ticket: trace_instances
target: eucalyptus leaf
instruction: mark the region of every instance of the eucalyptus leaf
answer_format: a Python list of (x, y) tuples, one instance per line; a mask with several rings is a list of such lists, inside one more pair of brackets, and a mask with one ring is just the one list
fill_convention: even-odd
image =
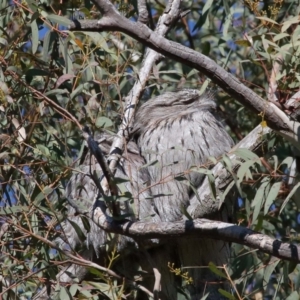
[(72, 24), (72, 21), (68, 19), (65, 17), (57, 15), (52, 14), (48, 14), (50, 15), (47, 15), (47, 19), (48, 19), (53, 22), (62, 25), (66, 26), (66, 27)]
[(227, 279), (227, 275), (222, 271), (213, 263), (209, 263), (209, 265), (208, 265), (210, 270), (217, 275), (223, 278)]
[(113, 126), (113, 122), (111, 121), (112, 120), (106, 117), (102, 116), (100, 117), (98, 117), (95, 124), (97, 128), (104, 128)]
[(266, 215), (268, 212), (270, 207), (273, 203), (275, 199), (276, 199), (282, 185), (282, 182), (275, 182), (272, 186), (269, 191), (269, 193), (266, 199), (264, 207), (264, 214)]
[(298, 182), (292, 189), (282, 204), (281, 208), (280, 209), (279, 213), (283, 213), (282, 212), (286, 205), (289, 201), (299, 188), (300, 186), (300, 182)]
[(255, 197), (251, 205), (251, 207), (254, 207), (254, 210), (252, 220), (253, 224), (256, 221), (262, 207), (265, 201), (270, 189), (270, 183), (271, 179), (266, 177), (261, 181), (261, 183), (258, 189), (257, 189)]
[(31, 38), (32, 46), (32, 53), (35, 54), (38, 48), (39, 42), (39, 32), (36, 20), (33, 20), (31, 24), (31, 32), (32, 34)]

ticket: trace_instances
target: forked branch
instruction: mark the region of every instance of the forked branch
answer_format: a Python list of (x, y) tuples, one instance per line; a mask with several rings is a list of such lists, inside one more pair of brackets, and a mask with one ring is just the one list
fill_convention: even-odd
[(93, 21), (88, 20), (80, 21), (74, 21), (69, 30), (102, 31), (119, 31), (127, 34), (145, 45), (166, 56), (198, 70), (207, 76), (215, 83), (231, 96), (248, 108), (257, 113), (263, 113), (269, 127), (277, 131), (292, 142), (298, 148), (300, 148), (298, 133), (300, 126), (298, 122), (291, 121), (287, 115), (273, 103), (264, 100), (254, 92), (243, 84), (235, 77), (216, 64), (214, 61), (200, 53), (158, 35), (150, 29), (145, 24), (138, 22), (133, 22), (120, 15), (114, 6), (107, 0), (92, 0), (103, 15), (101, 19)]

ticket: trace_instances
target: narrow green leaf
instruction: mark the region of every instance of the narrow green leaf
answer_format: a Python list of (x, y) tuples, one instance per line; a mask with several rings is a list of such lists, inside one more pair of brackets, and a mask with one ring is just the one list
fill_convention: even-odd
[(251, 160), (252, 160), (261, 165), (261, 162), (258, 156), (254, 153), (248, 149), (244, 148), (239, 148), (234, 151), (233, 150), (233, 155), (234, 154), (240, 158), (246, 161)]
[(202, 14), (206, 14), (204, 13), (209, 10), (211, 7), (214, 0), (207, 0), (205, 3), (205, 4), (202, 10)]
[(270, 207), (273, 203), (275, 199), (276, 199), (279, 192), (280, 188), (282, 184), (282, 182), (275, 182), (270, 189), (269, 193), (265, 202), (264, 209), (264, 214), (266, 215), (268, 212)]
[(218, 161), (217, 160), (215, 157), (209, 156), (207, 159), (207, 160), (212, 162), (213, 164), (217, 164)]
[(83, 242), (86, 240), (86, 236), (85, 235), (82, 231), (80, 226), (75, 222), (69, 219), (68, 220), (68, 221), (72, 226), (76, 232), (80, 240)]
[(149, 166), (156, 166), (157, 165), (158, 166), (159, 165), (158, 160), (153, 160), (155, 161), (150, 161), (149, 163), (145, 164), (141, 167), (142, 168), (140, 169), (145, 168)]
[(217, 275), (221, 277), (226, 279), (228, 278), (226, 274), (221, 271), (214, 263), (210, 262), (208, 265), (210, 270)]
[(66, 26), (66, 27), (72, 24), (72, 21), (68, 19), (65, 17), (60, 16), (52, 14), (51, 14), (47, 16), (47, 20), (48, 19), (53, 22), (58, 23), (58, 24)]
[(28, 206), (12, 206), (10, 207), (1, 207), (0, 210), (0, 215), (6, 215), (15, 214), (21, 212), (28, 211)]
[(225, 23), (223, 25), (223, 38), (226, 39), (228, 38), (228, 33), (230, 26), (231, 28), (232, 22), (232, 15), (230, 14), (226, 16)]
[(229, 184), (228, 185), (223, 193), (219, 195), (220, 199), (219, 208), (220, 209), (222, 204), (223, 204), (225, 200), (227, 195), (234, 185), (236, 183), (233, 181)]
[(49, 56), (50, 43), (51, 39), (51, 33), (53, 33), (49, 30), (45, 33), (44, 37), (43, 44), (42, 54), (43, 53), (42, 59), (45, 61), (47, 61)]
[(61, 286), (60, 288), (59, 295), (60, 299), (64, 299), (65, 300), (69, 299), (71, 300), (73, 299), (69, 292), (68, 292), (66, 288)]
[(88, 291), (83, 289), (80, 289), (80, 294), (81, 294), (86, 297), (88, 298), (86, 299), (91, 299), (92, 298), (92, 294)]
[(253, 167), (256, 162), (257, 161), (249, 160), (245, 162), (241, 164), (241, 165), (237, 173), (237, 180), (240, 182), (242, 182), (247, 172), (250, 171), (250, 167)]
[(290, 26), (294, 24), (298, 24), (299, 22), (299, 17), (298, 15), (284, 22), (283, 23), (281, 28), (281, 32), (285, 32)]
[(189, 170), (194, 171), (202, 174), (209, 175), (213, 175), (212, 171), (208, 169), (195, 167), (193, 167)]
[(290, 157), (286, 157), (282, 162), (279, 167), (284, 166), (282, 165), (286, 165), (286, 168), (290, 168), (293, 162), (294, 158), (289, 156)]
[(243, 47), (250, 47), (251, 45), (251, 43), (247, 40), (236, 40), (235, 43), (236, 44)]
[(270, 181), (271, 179), (267, 177), (265, 177), (261, 182), (261, 184), (257, 191), (254, 199), (252, 203), (251, 202), (251, 207), (254, 207), (254, 210), (252, 218), (252, 223), (256, 223), (255, 222), (260, 212), (261, 208), (263, 205), (270, 188)]
[[(200, 300), (206, 300), (208, 298), (209, 294), (209, 293), (205, 294)], [(180, 299), (177, 300), (184, 300), (189, 299), (187, 295), (184, 295), (184, 298)]]
[(39, 220), (36, 214), (37, 213), (33, 213), (31, 216), (31, 227), (34, 233), (37, 234), (39, 233), (39, 229), (38, 224), (39, 224)]
[(237, 300), (237, 298), (236, 298), (230, 293), (222, 289), (218, 289), (218, 292), (222, 295), (231, 300)]
[(85, 230), (89, 233), (91, 228), (90, 222), (89, 221), (87, 217), (86, 216), (82, 216), (80, 217), (83, 224)]
[(277, 43), (277, 41), (286, 37), (289, 37), (289, 34), (285, 33), (281, 33), (276, 35), (275, 35), (273, 39), (275, 43), (276, 41)]
[[(80, 93), (81, 93), (84, 88), (84, 84), (79, 84), (81, 85), (78, 85), (76, 89), (71, 93), (70, 98), (71, 99), (72, 99)], [(68, 54), (65, 55), (68, 56)], [(71, 63), (70, 66), (72, 65)]]
[(290, 192), (286, 199), (284, 201), (279, 212), (279, 214), (281, 213), (288, 202), (295, 193), (300, 186), (300, 182), (298, 182), (293, 188)]
[(72, 284), (69, 290), (71, 295), (71, 296), (75, 296), (75, 295), (79, 289), (79, 285), (77, 284)]
[(39, 32), (36, 20), (34, 20), (31, 24), (31, 30), (32, 36), (31, 34), (32, 49), (32, 53), (35, 54), (38, 48), (39, 42)]
[(271, 19), (267, 17), (255, 17), (258, 19), (272, 23), (278, 25), (278, 23), (272, 19)]
[(269, 281), (271, 276), (273, 273), (273, 272), (280, 261), (279, 259), (273, 263), (270, 264), (265, 267), (264, 272), (264, 277), (263, 279), (267, 287), (267, 284), (271, 281)]
[(45, 146), (41, 144), (37, 144), (39, 145), (36, 145), (36, 147), (42, 154), (46, 156), (50, 156), (50, 152), (48, 148)]
[(90, 281), (88, 281), (88, 283), (98, 289), (103, 292), (106, 291), (111, 290), (111, 285), (105, 283)]
[(103, 128), (110, 127), (114, 124), (113, 123), (109, 118), (102, 116), (98, 118), (97, 119), (95, 124), (97, 128)]
[(105, 39), (101, 33), (97, 32), (84, 32), (85, 35), (90, 36), (94, 43), (100, 48), (104, 50), (109, 53), (112, 52), (109, 48), (107, 44)]
[(232, 173), (232, 163), (228, 156), (227, 155), (223, 155), (222, 158), (223, 161), (227, 170), (231, 173)]
[(42, 192), (41, 192), (35, 197), (34, 202), (36, 206), (39, 206), (40, 202), (46, 197), (53, 192), (53, 188), (52, 188), (48, 186), (46, 186), (43, 190)]
[(52, 89), (54, 90), (50, 90), (45, 93), (46, 96), (54, 95), (58, 95), (69, 94), (69, 92), (65, 89)]

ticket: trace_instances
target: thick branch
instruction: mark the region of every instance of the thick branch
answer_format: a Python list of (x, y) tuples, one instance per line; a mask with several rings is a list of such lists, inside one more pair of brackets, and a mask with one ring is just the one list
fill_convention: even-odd
[(257, 249), (276, 257), (296, 262), (300, 262), (300, 246), (289, 243), (284, 243), (276, 239), (271, 238), (267, 235), (261, 234), (244, 227), (222, 222), (203, 219), (189, 220), (173, 222), (150, 223), (144, 222), (128, 222), (121, 224), (106, 216), (102, 212), (99, 208), (96, 208), (94, 216), (97, 223), (102, 229), (106, 231), (124, 235), (137, 239), (147, 239), (158, 238), (162, 239), (171, 238), (181, 238), (185, 237), (194, 238), (208, 238), (221, 240), (229, 242), (233, 242), (251, 247), (252, 248)]
[[(300, 262), (299, 252), (300, 247), (292, 244), (284, 243), (278, 240), (271, 238), (266, 235), (260, 234), (249, 229), (232, 224), (204, 219), (185, 220), (174, 222), (149, 223), (147, 222), (127, 222), (122, 224), (115, 221), (104, 213), (100, 208), (96, 208), (94, 214), (94, 221), (105, 231), (129, 236), (136, 239), (148, 239), (159, 238), (164, 239), (168, 238), (189, 237), (198, 238), (205, 237), (243, 244), (280, 258)], [(219, 202), (211, 199), (211, 192), (206, 179), (202, 185), (198, 190), (200, 200), (195, 197), (191, 200), (191, 204), (188, 210), (192, 217), (198, 218), (216, 212), (219, 206)], [(270, 128), (263, 128), (259, 125), (246, 137), (237, 145), (233, 149), (231, 152), (238, 148), (246, 148), (254, 151), (260, 148), (264, 139), (264, 135), (270, 132)], [(216, 187), (221, 190), (222, 186), (226, 186), (232, 179), (220, 162), (213, 169), (214, 176), (216, 177)], [(231, 159), (234, 159), (234, 154), (231, 154)], [(203, 208), (207, 204), (207, 209)]]
[(158, 52), (185, 64), (200, 71), (210, 78), (219, 86), (230, 95), (244, 105), (257, 113), (263, 112), (265, 119), (270, 127), (276, 130), (291, 131), (297, 134), (298, 124), (294, 125), (282, 111), (273, 104), (262, 100), (259, 96), (233, 76), (227, 72), (221, 67), (216, 64), (213, 60), (193, 50), (174, 42), (168, 40), (156, 34), (145, 25), (139, 22), (135, 23), (128, 20), (119, 14), (113, 5), (109, 1), (103, 0), (94, 0), (94, 2), (103, 14), (103, 18), (98, 21), (76, 21), (70, 26), (70, 30), (101, 31), (120, 31), (125, 33)]

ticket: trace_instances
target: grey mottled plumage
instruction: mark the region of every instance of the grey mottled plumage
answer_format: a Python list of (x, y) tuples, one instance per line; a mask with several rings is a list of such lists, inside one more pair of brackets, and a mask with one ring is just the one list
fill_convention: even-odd
[[(100, 181), (103, 173), (95, 158), (88, 153), (83, 159), (83, 162), (78, 171), (74, 172), (69, 181), (66, 188), (66, 196), (69, 202), (67, 213), (67, 218), (62, 224), (62, 235), (56, 241), (60, 248), (66, 250), (75, 249), (80, 251), (80, 255), (84, 258), (92, 261), (103, 262), (103, 255), (107, 249), (106, 246), (109, 239), (109, 235), (94, 223), (91, 219), (93, 212), (93, 203), (98, 190), (91, 176), (95, 172)], [(151, 221), (156, 222), (160, 221), (159, 216), (155, 213), (150, 195), (150, 191), (146, 188), (149, 183), (149, 175), (146, 168), (141, 168), (145, 163), (144, 158), (140, 156), (137, 146), (134, 142), (129, 142), (118, 164), (115, 177), (127, 180), (124, 184), (124, 189), (119, 192), (129, 191), (132, 195), (136, 207), (134, 212), (128, 199), (124, 197), (124, 201), (120, 201), (121, 214), (127, 214), (126, 218), (134, 219), (136, 217), (145, 221)], [(58, 282), (72, 282), (72, 276), (81, 280), (87, 275), (87, 269), (79, 265), (71, 264), (61, 271), (57, 276)], [(114, 136), (106, 134), (101, 134), (97, 140), (100, 148), (105, 156), (108, 155)], [(119, 250), (123, 250), (126, 246), (128, 242), (134, 242), (129, 238), (122, 236), (114, 239)], [(85, 217), (77, 214), (75, 209), (72, 204), (80, 209), (87, 212), (87, 216), (86, 220), (90, 226), (89, 231), (87, 231), (82, 220)], [(48, 299), (46, 288), (44, 288), (32, 298), (36, 300)], [(136, 260), (123, 269), (123, 276), (133, 271), (130, 268), (137, 270)], [(84, 235), (85, 239), (80, 238), (75, 229), (77, 225)], [(127, 264), (127, 261), (121, 261), (122, 265)]]
[[(201, 185), (204, 175), (200, 173), (190, 171), (190, 167), (205, 164), (209, 156), (218, 157), (230, 150), (233, 145), (233, 141), (226, 131), (216, 112), (216, 105), (212, 92), (200, 96), (197, 90), (182, 90), (177, 92), (168, 92), (150, 100), (143, 104), (137, 113), (133, 130), (134, 135), (142, 155), (146, 159), (147, 164), (151, 163), (148, 168), (154, 205), (162, 221), (175, 221), (183, 218), (183, 207), (187, 208), (193, 195), (189, 182), (197, 189)], [(211, 273), (207, 267), (210, 261), (218, 265), (222, 265), (228, 261), (229, 253), (229, 246), (221, 241), (205, 239), (181, 239), (176, 241), (169, 242), (161, 248), (153, 251), (152, 256), (162, 275), (162, 299), (177, 299), (178, 295), (175, 284), (176, 278), (171, 273), (167, 266), (168, 261), (175, 262), (179, 260), (182, 267), (193, 267), (187, 270), (195, 283), (188, 287), (191, 299), (195, 300), (203, 297), (207, 293), (211, 293), (207, 299), (221, 299), (218, 288), (226, 288), (226, 284), (216, 284), (218, 280), (217, 276)], [(179, 181), (177, 175), (181, 176)]]
[(194, 90), (183, 90), (176, 92), (168, 92), (146, 102), (138, 111), (136, 117), (133, 131), (142, 155), (146, 158), (147, 163), (157, 161), (158, 163), (148, 167), (151, 183), (151, 191), (153, 195), (155, 206), (162, 220), (167, 221), (174, 221), (182, 218), (182, 206), (187, 207), (189, 203), (190, 194), (191, 190), (187, 182), (179, 181), (173, 178), (179, 175), (183, 175), (197, 188), (200, 184), (203, 178), (202, 174), (195, 172), (188, 172), (192, 166), (199, 166), (205, 163), (209, 156), (218, 157), (231, 149), (233, 142), (221, 122), (216, 115), (216, 104), (211, 93), (200, 96), (198, 91)]
[[(189, 182), (197, 189), (200, 185), (205, 175), (190, 171), (191, 166), (199, 166), (206, 163), (208, 156), (218, 157), (232, 148), (233, 142), (216, 113), (216, 104), (211, 93), (200, 96), (197, 90), (182, 90), (177, 92), (168, 92), (150, 100), (141, 106), (137, 113), (133, 130), (133, 138), (137, 143), (130, 142), (117, 169), (116, 177), (131, 177), (125, 188), (132, 193), (135, 198), (135, 203), (139, 203), (139, 219), (143, 221), (175, 221), (183, 218), (182, 207), (187, 208), (193, 195)], [(152, 261), (152, 266), (141, 260), (142, 267), (151, 272), (153, 265), (161, 272), (162, 277), (161, 281), (162, 291), (159, 299), (177, 299), (176, 281), (180, 280), (167, 267), (168, 262), (179, 264), (184, 267), (191, 266), (207, 266), (210, 261), (220, 265), (226, 263), (229, 254), (227, 245), (222, 242), (206, 239), (194, 239), (190, 241), (185, 240), (169, 241), (165, 245), (149, 250)], [(67, 198), (91, 211), (93, 200), (98, 191), (89, 174), (95, 170), (100, 178), (102, 173), (98, 164), (88, 154), (81, 168), (82, 172), (73, 175), (66, 189)], [(217, 289), (223, 285), (210, 285), (218, 279), (206, 269), (197, 269), (190, 272), (194, 280), (194, 285), (190, 287), (191, 299), (199, 299), (207, 292), (211, 292), (209, 299), (220, 299)], [(91, 247), (99, 252), (107, 240), (107, 234), (90, 221), (91, 231), (86, 232), (79, 216), (74, 215), (75, 209), (69, 206), (68, 211), (68, 219), (76, 223), (83, 230), (87, 237), (84, 242), (86, 256), (91, 259)], [(66, 239), (73, 249), (82, 243), (71, 223), (67, 220), (63, 226)], [(99, 145), (104, 153), (108, 154), (112, 137), (105, 135)], [(134, 213), (126, 200), (122, 206), (122, 213)], [(119, 240), (119, 250), (124, 247), (129, 238), (123, 237)], [(144, 282), (150, 290), (154, 287), (151, 277), (149, 282)], [(72, 266), (75, 273), (84, 275), (83, 268), (76, 269)], [(139, 168), (147, 162), (147, 168)], [(145, 182), (149, 182), (149, 189), (146, 188)]]
[[(92, 246), (97, 254), (100, 247), (104, 247), (107, 240), (107, 234), (96, 225), (93, 221), (89, 221), (91, 231), (87, 232), (82, 222), (82, 217), (75, 214), (76, 210), (72, 207), (72, 203), (76, 204), (81, 209), (86, 209), (89, 213), (89, 217), (92, 217), (93, 200), (98, 193), (98, 190), (91, 176), (95, 171), (100, 181), (102, 179), (103, 173), (96, 159), (88, 153), (80, 167), (80, 172), (74, 174), (71, 178), (66, 188), (66, 196), (69, 200), (71, 205), (68, 206), (68, 217), (66, 221), (63, 225), (63, 232), (69, 245), (73, 248), (82, 243), (73, 226), (70, 222), (75, 222), (81, 229), (86, 236), (85, 245), (87, 248)], [(124, 185), (125, 191), (129, 191), (134, 198), (134, 203), (138, 205), (135, 213), (131, 207), (128, 200), (120, 201), (121, 214), (131, 215), (131, 219), (134, 219), (136, 213), (138, 213), (138, 219), (157, 221), (157, 216), (153, 209), (153, 204), (151, 200), (147, 186), (149, 182), (149, 176), (146, 168), (140, 168), (145, 164), (145, 160), (140, 155), (136, 143), (129, 142), (117, 168), (115, 177), (127, 180)], [(113, 135), (102, 134), (98, 141), (101, 149), (104, 155), (108, 155), (113, 139)]]

